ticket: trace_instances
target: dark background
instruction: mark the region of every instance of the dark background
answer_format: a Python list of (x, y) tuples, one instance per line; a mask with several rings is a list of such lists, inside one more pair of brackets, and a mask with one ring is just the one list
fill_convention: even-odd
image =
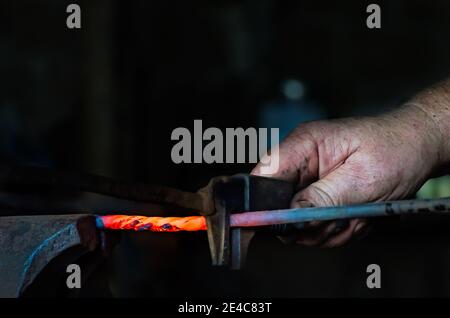
[[(306, 96), (298, 105), (300, 112), (306, 108), (326, 118), (375, 113), (396, 105), (421, 88), (446, 77), (450, 71), (450, 1), (377, 1), (382, 10), (382, 29), (370, 31), (366, 26), (366, 1), (287, 1), (265, 0), (227, 1), (120, 1), (102, 0), (78, 1), (82, 14), (82, 30), (66, 28), (66, 6), (74, 1), (50, 1), (0, 0), (0, 158), (3, 163), (26, 164), (99, 174), (129, 181), (163, 184), (194, 191), (214, 176), (250, 171), (252, 164), (174, 164), (169, 155), (174, 142), (170, 140), (171, 131), (178, 127), (193, 128), (193, 119), (202, 119), (204, 127), (260, 127), (265, 105), (274, 105), (283, 111), (287, 103), (280, 88), (286, 79), (298, 79), (306, 88)], [(110, 273), (113, 294), (119, 296), (228, 295), (283, 296), (450, 296), (449, 237), (446, 223), (415, 219), (408, 222), (393, 220), (380, 224), (368, 238), (345, 247), (329, 250), (283, 245), (275, 239), (254, 244), (246, 270), (236, 274), (210, 268), (205, 234), (166, 234), (134, 233), (125, 236), (114, 257), (101, 271)], [(380, 264), (382, 269), (382, 289), (375, 291), (365, 288), (366, 266), (372, 263)], [(86, 295), (104, 295), (102, 281), (93, 283)]]

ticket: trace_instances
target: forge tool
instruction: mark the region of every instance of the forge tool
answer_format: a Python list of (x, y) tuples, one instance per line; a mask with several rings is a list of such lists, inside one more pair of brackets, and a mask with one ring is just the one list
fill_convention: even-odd
[(279, 180), (243, 174), (227, 177), (220, 177), (212, 179), (207, 186), (194, 193), (182, 191), (165, 187), (127, 184), (106, 178), (93, 176), (83, 177), (71, 174), (63, 174), (33, 169), (20, 171), (0, 168), (0, 189), (8, 191), (18, 188), (39, 188), (81, 190), (141, 202), (150, 202), (173, 207), (169, 211), (176, 211), (180, 208), (201, 215), (187, 218), (169, 218), (150, 216), (112, 216), (100, 215), (94, 210), (88, 212), (99, 216), (86, 215), (26, 216), (0, 217), (0, 263), (5, 270), (0, 271), (0, 295), (9, 296), (21, 296), (34, 285), (36, 288), (36, 277), (40, 277), (45, 268), (55, 262), (65, 264), (83, 254), (100, 255), (106, 244), (104, 239), (110, 237), (112, 231), (104, 231), (99, 229), (117, 229), (156, 230), (162, 232), (185, 230), (207, 230), (208, 239), (213, 265), (227, 265), (234, 269), (240, 268), (244, 262), (249, 244), (255, 232), (260, 227), (270, 228), (278, 235), (286, 230), (300, 228), (304, 222), (316, 220), (327, 220), (415, 213), (444, 213), (450, 211), (450, 199), (400, 201), (343, 207), (288, 209), (294, 192), (293, 184)]
[[(161, 186), (138, 184), (130, 184), (104, 177), (91, 175), (82, 175), (41, 168), (29, 167), (10, 167), (0, 166), (0, 189), (7, 191), (18, 189), (62, 190), (90, 192), (128, 200), (132, 202), (150, 202), (178, 211), (179, 209), (198, 213), (206, 217), (207, 231), (213, 265), (227, 265), (236, 264), (231, 267), (238, 268), (237, 260), (230, 262), (231, 240), (235, 246), (236, 256), (241, 254), (241, 241), (246, 241), (247, 231), (237, 228), (230, 231), (228, 215), (235, 212), (282, 209), (288, 207), (293, 194), (294, 188), (293, 184), (284, 181), (243, 174), (227, 177), (215, 177), (203, 188), (196, 192), (188, 192)], [(96, 209), (87, 209), (90, 213), (99, 214)], [(39, 205), (39, 210), (46, 210), (45, 206)], [(103, 213), (106, 209), (97, 209)], [(14, 208), (20, 211), (20, 206)], [(54, 208), (50, 203), (49, 208)], [(240, 255), (237, 259), (241, 259)]]
[[(96, 193), (115, 198), (119, 198), (135, 202), (148, 202), (178, 210), (197, 212), (205, 217), (212, 260), (214, 265), (229, 265), (231, 255), (236, 255), (237, 259), (233, 257), (233, 264), (240, 264), (244, 250), (240, 246), (247, 246), (245, 229), (234, 228), (230, 231), (228, 215), (233, 212), (284, 208), (288, 207), (293, 191), (293, 186), (287, 182), (247, 175), (214, 178), (207, 186), (194, 193), (177, 190), (166, 187), (124, 183), (104, 177), (57, 172), (48, 169), (8, 167), (0, 166), (0, 189), (8, 193), (33, 189), (56, 191), (76, 191)], [(39, 294), (45, 289), (40, 287), (49, 285), (48, 281), (39, 279), (48, 268), (56, 264), (59, 269), (65, 269), (65, 265), (78, 261), (81, 256), (85, 259), (95, 258), (97, 264), (104, 253), (115, 241), (110, 232), (97, 230), (94, 215), (73, 215), (62, 215), (8, 216), (0, 217), (0, 297), (17, 297), (32, 293)], [(47, 207), (54, 208), (51, 198), (48, 205), (39, 205), (39, 211), (45, 211)], [(100, 214), (96, 211), (104, 212), (105, 208), (87, 210), (92, 214)], [(230, 254), (230, 236), (235, 247)], [(20, 206), (14, 206), (13, 210), (20, 210)], [(54, 284), (61, 284), (61, 280), (56, 280)], [(75, 213), (80, 210), (75, 208), (71, 212)]]
[[(251, 239), (258, 227), (275, 227), (271, 230), (276, 234), (281, 234), (302, 228), (305, 222), (318, 221), (341, 220), (356, 218), (363, 218), (410, 214), (437, 214), (450, 212), (450, 198), (430, 200), (408, 200), (334, 207), (285, 209), (228, 214), (226, 222), (228, 228), (223, 230), (231, 234), (231, 267), (236, 270), (242, 265)], [(202, 216), (180, 217), (154, 217), (119, 215), (111, 215), (107, 216), (98, 216), (96, 222), (99, 229), (120, 230), (150, 231), (161, 232), (196, 231), (207, 230), (207, 219)]]
[[(237, 213), (230, 215), (229, 227), (255, 227), (277, 225), (290, 225), (301, 228), (304, 222), (338, 220), (342, 219), (375, 217), (395, 215), (414, 214), (441, 213), (448, 213), (450, 210), (450, 198), (442, 198), (433, 200), (429, 199), (419, 200), (411, 200), (393, 201), (378, 203), (334, 207), (312, 208), (299, 208), (263, 211)], [(201, 231), (207, 229), (206, 218), (202, 216), (178, 217), (152, 217), (129, 215), (110, 215), (106, 216), (98, 216), (96, 222), (99, 229), (120, 230), (126, 230), (164, 232), (193, 231)]]

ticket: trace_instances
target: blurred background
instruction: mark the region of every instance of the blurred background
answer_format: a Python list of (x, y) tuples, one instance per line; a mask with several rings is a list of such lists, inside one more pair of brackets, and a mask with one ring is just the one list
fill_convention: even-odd
[[(450, 2), (417, 0), (380, 1), (383, 28), (371, 31), (366, 25), (368, 1), (311, 1), (244, 0), (224, 1), (144, 1), (80, 0), (82, 29), (68, 29), (66, 7), (75, 1), (57, 0), (0, 0), (0, 159), (2, 163), (51, 167), (83, 173), (88, 172), (130, 181), (162, 184), (193, 191), (206, 184), (211, 177), (251, 171), (252, 164), (173, 164), (170, 155), (174, 142), (170, 140), (171, 131), (179, 126), (193, 129), (193, 119), (202, 119), (204, 127), (279, 127), (282, 136), (301, 122), (315, 119), (374, 114), (396, 106), (421, 88), (448, 77), (450, 72)], [(237, 295), (303, 297), (380, 296), (450, 296), (450, 221), (415, 218), (411, 220), (379, 221), (369, 237), (344, 247), (330, 250), (284, 245), (275, 238), (258, 242), (250, 250), (248, 266), (243, 272), (231, 273), (210, 267), (205, 234), (124, 234), (115, 254), (86, 292), (85, 296), (111, 296), (102, 290), (107, 284), (114, 296), (194, 296)], [(382, 290), (366, 289), (366, 267), (373, 262), (382, 267)], [(420, 193), (425, 197), (450, 195), (448, 178), (429, 183)]]

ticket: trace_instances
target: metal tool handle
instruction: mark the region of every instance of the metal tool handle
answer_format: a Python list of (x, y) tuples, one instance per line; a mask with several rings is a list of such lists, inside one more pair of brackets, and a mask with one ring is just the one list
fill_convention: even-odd
[(0, 166), (0, 188), (7, 190), (18, 188), (60, 189), (81, 191), (97, 193), (119, 198), (135, 201), (177, 206), (178, 207), (200, 211), (203, 209), (203, 197), (197, 193), (187, 192), (164, 186), (143, 184), (133, 184), (116, 180), (106, 177), (89, 174), (84, 175), (80, 174), (53, 170), (48, 168), (36, 167), (8, 166)]

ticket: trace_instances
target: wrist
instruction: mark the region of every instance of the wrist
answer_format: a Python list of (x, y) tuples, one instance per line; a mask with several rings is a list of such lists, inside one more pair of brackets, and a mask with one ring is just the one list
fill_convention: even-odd
[(384, 117), (388, 119), (388, 124), (396, 130), (403, 139), (416, 149), (417, 159), (425, 162), (428, 169), (427, 174), (432, 175), (439, 174), (442, 166), (449, 162), (450, 158), (450, 154), (448, 154), (448, 150), (444, 142), (444, 137), (443, 132), (431, 113), (425, 108), (418, 103), (413, 101), (405, 104), (399, 109), (385, 115)]
[(415, 109), (416, 113), (422, 113), (424, 116), (424, 120), (427, 120), (426, 131), (424, 131), (424, 136), (428, 136), (430, 135), (434, 137), (435, 141), (432, 145), (437, 148), (438, 160), (437, 165), (446, 164), (450, 162), (450, 150), (446, 142), (445, 133), (445, 128), (439, 118), (441, 114), (437, 114), (433, 109), (414, 101), (412, 101), (405, 104), (405, 108), (406, 107), (410, 109)]
[(439, 134), (440, 141), (439, 146), (439, 158), (438, 167), (441, 168), (450, 166), (450, 85), (450, 79), (437, 84), (430, 88), (426, 89), (415, 96), (407, 105), (407, 107), (414, 108), (426, 115), (430, 123), (430, 126), (434, 126), (434, 128), (429, 128), (435, 131), (436, 134)]

